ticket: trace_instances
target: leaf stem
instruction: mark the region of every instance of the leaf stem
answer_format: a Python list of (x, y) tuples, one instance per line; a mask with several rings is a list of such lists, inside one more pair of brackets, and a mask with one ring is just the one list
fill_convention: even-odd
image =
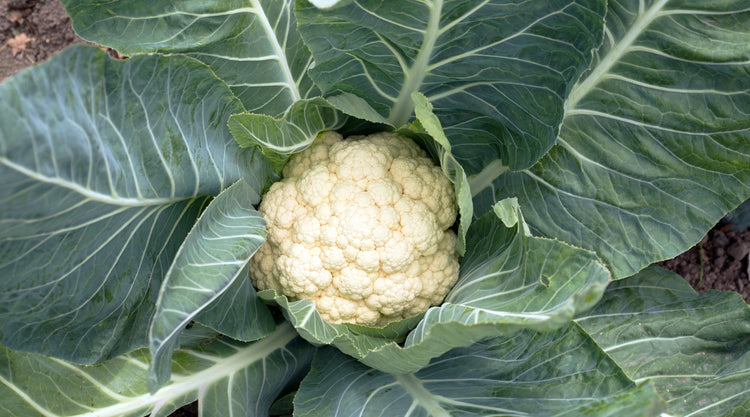
[(440, 404), (437, 397), (424, 388), (420, 380), (413, 375), (409, 374), (405, 374), (401, 375), (393, 375), (396, 380), (413, 399), (415, 403), (425, 409), (430, 416), (437, 417), (450, 417), (450, 415)]
[(669, 0), (658, 0), (652, 7), (645, 11), (634, 21), (632, 26), (619, 42), (614, 45), (614, 46), (587, 77), (581, 83), (574, 86), (567, 100), (566, 109), (573, 109), (581, 99), (587, 95), (605, 76), (616, 63), (618, 63), (635, 41), (650, 24), (658, 17), (661, 10)]
[(267, 337), (240, 349), (230, 356), (223, 357), (216, 355), (214, 365), (203, 370), (189, 375), (173, 377), (172, 382), (158, 390), (153, 395), (146, 393), (132, 397), (127, 401), (117, 403), (80, 414), (75, 417), (95, 417), (120, 416), (133, 411), (153, 406), (154, 410), (176, 398), (191, 395), (196, 392), (202, 392), (210, 385), (215, 383), (223, 378), (228, 378), (243, 369), (253, 364), (264, 360), (275, 351), (282, 349), (298, 335), (292, 326), (288, 322), (281, 325)]
[(501, 160), (498, 159), (491, 162), (484, 167), (481, 172), (470, 177), (468, 181), (472, 197), (474, 197), (487, 188), (491, 187), (494, 180), (507, 171), (508, 171), (508, 167), (503, 165)]
[(412, 93), (418, 91), (422, 84), (426, 76), (431, 58), (439, 33), (440, 20), (443, 4), (443, 0), (436, 0), (430, 6), (430, 15), (424, 35), (422, 46), (411, 68), (406, 72), (403, 86), (388, 118), (389, 122), (396, 127), (402, 126), (408, 122), (414, 109), (414, 104), (411, 98)]
[(252, 0), (251, 2), (264, 29), (268, 36), (275, 55), (278, 57), (279, 65), (281, 67), (285, 82), (292, 97), (292, 102), (295, 102), (301, 99), (301, 95), (299, 91), (297, 81), (291, 71), (284, 48), (279, 42), (278, 37), (275, 32), (275, 28), (271, 24), (263, 7), (258, 0)]

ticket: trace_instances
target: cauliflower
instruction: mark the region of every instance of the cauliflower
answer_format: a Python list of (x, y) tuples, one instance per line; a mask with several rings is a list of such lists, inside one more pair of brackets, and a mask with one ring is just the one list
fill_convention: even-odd
[(351, 137), (344, 141), (338, 133), (328, 132), (323, 134), (306, 150), (292, 157), (283, 171), (284, 179), (272, 185), (262, 200), (259, 210), (267, 221), (268, 238), (250, 262), (250, 277), (257, 289), (272, 289), (294, 300), (301, 299), (313, 301), (317, 310), (325, 320), (334, 323), (346, 322), (372, 326), (379, 326), (424, 312), (430, 306), (441, 302), (458, 277), (458, 264), (455, 233), (449, 229), (456, 219), (457, 211), (452, 184), (443, 173), (413, 141), (391, 133), (379, 133), (364, 137)]

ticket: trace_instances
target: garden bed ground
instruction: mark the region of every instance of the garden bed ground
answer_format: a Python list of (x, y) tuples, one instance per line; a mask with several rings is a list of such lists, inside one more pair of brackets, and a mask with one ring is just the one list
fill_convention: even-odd
[(73, 43), (78, 43), (83, 41), (76, 37), (62, 5), (59, 0), (0, 0), (0, 81), (23, 69), (43, 61)]

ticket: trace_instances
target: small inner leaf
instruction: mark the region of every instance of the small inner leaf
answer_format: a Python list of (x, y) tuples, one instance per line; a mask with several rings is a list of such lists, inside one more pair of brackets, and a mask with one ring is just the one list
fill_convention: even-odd
[(301, 100), (296, 102), (289, 108), (280, 120), (264, 114), (242, 113), (231, 116), (229, 120), (229, 129), (241, 147), (258, 147), (271, 162), (276, 170), (280, 172), (292, 154), (300, 152), (309, 146), (321, 131), (334, 130), (342, 126), (347, 118), (320, 97), (309, 100)]

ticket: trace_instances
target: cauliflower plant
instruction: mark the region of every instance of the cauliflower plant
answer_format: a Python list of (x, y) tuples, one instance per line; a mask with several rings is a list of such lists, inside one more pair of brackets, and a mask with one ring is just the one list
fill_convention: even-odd
[(268, 238), (250, 262), (250, 276), (257, 289), (272, 289), (293, 299), (311, 300), (324, 319), (333, 323), (347, 322), (378, 327), (426, 311), (429, 306), (439, 304), (457, 279), (459, 267), (455, 249), (456, 235), (449, 228), (456, 219), (457, 211), (452, 184), (421, 148), (409, 139), (390, 133), (379, 133), (364, 137), (351, 137), (344, 141), (340, 134), (329, 132), (323, 134), (306, 150), (292, 157), (282, 172), (285, 179), (274, 184), (263, 198), (259, 210), (267, 221)]

